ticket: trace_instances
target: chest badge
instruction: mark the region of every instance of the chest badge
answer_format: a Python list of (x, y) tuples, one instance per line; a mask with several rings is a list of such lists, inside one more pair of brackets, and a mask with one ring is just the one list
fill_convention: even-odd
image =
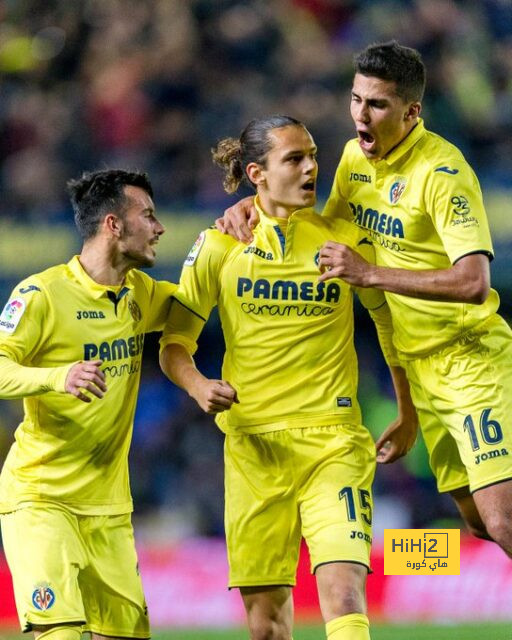
[(135, 322), (139, 322), (142, 318), (142, 314), (139, 306), (136, 302), (135, 300), (128, 300), (128, 308), (132, 317)]
[(406, 179), (403, 177), (397, 177), (393, 182), (390, 188), (389, 195), (389, 200), (392, 205), (397, 204), (401, 197), (404, 192), (406, 185)]

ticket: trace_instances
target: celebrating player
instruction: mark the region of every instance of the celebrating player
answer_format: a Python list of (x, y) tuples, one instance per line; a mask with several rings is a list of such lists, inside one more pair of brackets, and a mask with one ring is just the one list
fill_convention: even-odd
[[(283, 115), (250, 122), (238, 139), (228, 138), (218, 144), (213, 158), (225, 171), (225, 190), (233, 193), (243, 179), (256, 188), (260, 224), (249, 247), (213, 229), (202, 232), (185, 261), (181, 279), (161, 341), (161, 367), (170, 379), (188, 392), (206, 412), (217, 415), (217, 423), (225, 433), (226, 528), (231, 587), (239, 588), (245, 605), (251, 638), (291, 639), (293, 617), (291, 587), (294, 583), (301, 534), (307, 542), (329, 640), (363, 640), (370, 637), (364, 596), (371, 540), (372, 505), (371, 486), (375, 468), (375, 444), (363, 424), (357, 400), (357, 363), (353, 340), (352, 287), (340, 280), (318, 283), (318, 251), (327, 239), (336, 238), (371, 259), (372, 245), (358, 228), (343, 220), (328, 220), (315, 213), (317, 167), (315, 142), (302, 123)], [(414, 443), (416, 419), (403, 370), (396, 365), (389, 311), (382, 293), (365, 288), (359, 295), (376, 322), (383, 349), (392, 372), (399, 405), (397, 424), (407, 423), (402, 444), (403, 454)], [(201, 329), (217, 303), (226, 343), (222, 380), (207, 379), (196, 369), (193, 358)]]
[[(370, 236), (376, 248), (377, 266), (360, 258), (346, 243), (327, 242), (320, 252), (320, 264), (329, 269), (320, 280), (340, 277), (354, 285), (384, 289), (393, 316), (394, 340), (409, 381), (439, 492), (450, 492), (473, 535), (495, 541), (512, 556), (512, 394), (512, 332), (497, 312), (500, 298), (490, 287), (489, 262), (493, 256), (487, 219), (477, 178), (458, 149), (442, 138), (426, 130), (419, 115), (425, 83), (425, 69), (418, 52), (393, 42), (370, 46), (356, 57), (350, 112), (356, 127), (357, 139), (347, 142), (324, 213), (328, 217), (351, 219)], [(382, 462), (392, 462), (399, 454), (394, 441), (402, 442), (401, 426), (393, 433), (385, 433), (378, 444), (388, 443), (388, 450), (379, 457)], [(251, 236), (243, 210), (230, 213), (234, 223), (227, 222), (235, 236), (245, 239)]]
[(82, 631), (91, 631), (94, 638), (149, 638), (147, 610), (138, 569), (130, 515), (132, 508), (128, 474), (128, 456), (140, 373), (144, 333), (162, 329), (176, 285), (155, 281), (136, 268), (154, 265), (155, 246), (165, 229), (155, 216), (151, 184), (145, 174), (110, 170), (87, 174), (68, 185), (83, 246), (80, 256), (31, 276), (16, 286), (0, 318), (0, 398), (24, 398), (24, 417), (0, 475), (0, 507), (3, 542), (13, 581), (19, 618), (24, 632), (32, 629), (40, 640), (79, 640)]

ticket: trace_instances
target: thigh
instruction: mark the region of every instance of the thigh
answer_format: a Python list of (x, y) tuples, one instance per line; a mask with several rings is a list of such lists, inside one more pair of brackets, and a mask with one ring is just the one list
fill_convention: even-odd
[(452, 403), (452, 390), (444, 387), (445, 375), (435, 373), (437, 365), (434, 359), (426, 358), (404, 363), (411, 390), (412, 399), (417, 411), (421, 431), (429, 456), (429, 463), (436, 480), (439, 492), (447, 492), (456, 490), (469, 485), (469, 480), (467, 470), (459, 452), (459, 445), (453, 434), (448, 419), (449, 409)]
[(12, 576), (17, 609), (21, 626), (24, 631), (30, 630), (33, 625), (53, 625), (67, 623), (83, 623), (87, 620), (78, 579), (79, 570), (86, 565), (87, 560), (76, 517), (64, 509), (49, 505), (28, 507), (1, 516), (2, 534), (5, 553)]
[(450, 492), (453, 499), (470, 533), (475, 536), (483, 539), (492, 540), (486, 528), (486, 526), (477, 507), (474, 496), (471, 494), (468, 485)]
[[(474, 492), (473, 497), (477, 508), (486, 526), (488, 526), (491, 533), (501, 526), (508, 530), (512, 528), (510, 524), (512, 521), (512, 481), (510, 480), (487, 486)], [(511, 549), (509, 539), (506, 549), (510, 556)]]
[(299, 501), (303, 535), (308, 545), (313, 573), (322, 563), (343, 562), (359, 563), (368, 568), (370, 560), (373, 503), (371, 487), (375, 471), (376, 461), (375, 444), (367, 429), (360, 425), (348, 425), (304, 429), (304, 444), (297, 444), (297, 450), (303, 452), (302, 457), (297, 457), (297, 467), (304, 470), (300, 485), (300, 496)]
[(225, 441), (225, 522), (229, 567), (229, 587), (239, 587), (282, 585), (294, 585), (300, 541), (300, 526), (294, 482), (289, 432), (284, 430), (264, 434), (239, 436), (227, 435)]
[(456, 443), (461, 460), (466, 470), (471, 491), (512, 478), (511, 454), (512, 450), (512, 346), (512, 334), (504, 321), (497, 316), (485, 323), (479, 330), (469, 334), (457, 344), (422, 364), (430, 364), (431, 376), (424, 370), (423, 384), (439, 420)]
[(139, 572), (130, 513), (116, 516), (84, 516), (79, 519), (79, 524), (89, 560), (88, 566), (80, 575), (80, 585), (87, 614), (87, 630), (99, 635), (132, 638), (149, 638), (150, 634), (148, 614)]

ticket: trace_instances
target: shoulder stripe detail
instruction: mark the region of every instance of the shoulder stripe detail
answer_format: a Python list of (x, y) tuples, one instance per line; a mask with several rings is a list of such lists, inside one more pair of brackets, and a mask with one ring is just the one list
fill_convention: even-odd
[(178, 303), (183, 307), (199, 318), (206, 323), (206, 319), (202, 316), (186, 305), (182, 303), (179, 299), (173, 296), (171, 301), (174, 301)]

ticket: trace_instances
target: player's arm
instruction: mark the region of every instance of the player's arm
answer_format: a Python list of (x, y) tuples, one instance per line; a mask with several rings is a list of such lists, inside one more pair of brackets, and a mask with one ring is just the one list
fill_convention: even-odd
[(223, 380), (210, 380), (200, 373), (196, 367), (193, 356), (197, 348), (197, 341), (208, 318), (220, 295), (220, 275), (227, 248), (234, 241), (211, 230), (201, 232), (184, 262), (178, 290), (172, 301), (168, 318), (160, 342), (160, 365), (165, 375), (174, 383), (189, 393), (206, 413), (216, 413), (226, 410), (237, 400), (235, 391), (229, 383)]
[[(385, 430), (376, 442), (377, 456), (377, 461), (381, 463), (390, 463), (405, 455), (412, 447), (416, 440), (418, 425), (418, 418), (411, 396), (409, 384), (404, 369), (400, 366), (396, 351), (392, 341), (393, 329), (391, 316), (388, 305), (385, 301), (378, 309), (368, 309), (375, 324), (381, 350), (388, 365), (397, 402), (397, 417)], [(364, 300), (364, 295), (360, 295), (360, 299)]]
[(16, 286), (0, 318), (0, 398), (14, 399), (43, 394), (48, 392), (69, 393), (86, 402), (90, 402), (91, 398), (83, 393), (84, 389), (101, 398), (106, 390), (103, 373), (100, 369), (101, 361), (83, 362), (75, 362), (55, 367), (47, 367), (31, 366), (33, 361), (47, 337), (46, 332), (51, 331), (47, 319), (49, 315), (49, 302), (42, 287), (32, 284), (37, 280), (31, 279)]
[(160, 364), (163, 372), (172, 382), (186, 391), (207, 414), (216, 414), (229, 409), (234, 402), (238, 402), (236, 391), (227, 381), (206, 378), (196, 367), (193, 358), (182, 344), (168, 343), (160, 353)]
[(397, 402), (398, 416), (383, 432), (376, 442), (377, 462), (386, 464), (393, 462), (408, 453), (415, 443), (418, 429), (418, 419), (416, 411), (411, 399), (409, 383), (403, 368), (392, 364), (389, 368)]
[(358, 295), (362, 303), (368, 310), (376, 328), (381, 350), (389, 368), (397, 403), (397, 417), (385, 430), (376, 442), (377, 456), (377, 461), (381, 463), (390, 463), (405, 455), (413, 446), (417, 437), (418, 421), (416, 410), (412, 401), (409, 384), (404, 370), (401, 366), (393, 342), (393, 328), (391, 314), (383, 293), (373, 289), (358, 289)]
[(165, 375), (175, 384), (186, 391), (206, 413), (215, 414), (229, 409), (233, 403), (238, 401), (235, 389), (227, 381), (206, 378), (197, 368), (193, 358), (193, 354), (197, 348), (197, 340), (206, 321), (177, 300), (173, 300), (167, 324), (160, 342), (160, 365)]
[(145, 328), (146, 332), (162, 331), (167, 319), (169, 312), (172, 298), (178, 288), (177, 284), (161, 280), (155, 280), (143, 273), (143, 278), (145, 278), (149, 294), (149, 301)]
[(223, 233), (231, 235), (235, 239), (248, 244), (253, 240), (253, 235), (252, 231), (257, 225), (259, 221), (259, 216), (255, 206), (253, 196), (247, 196), (230, 207), (225, 211), (223, 217), (216, 219), (215, 224), (217, 229)]
[(407, 296), (429, 300), (451, 302), (462, 302), (481, 305), (486, 299), (490, 290), (490, 275), (489, 258), (487, 253), (474, 253), (461, 257), (450, 267), (445, 269), (423, 270), (416, 271), (378, 266), (367, 262), (347, 245), (329, 241), (321, 248), (319, 256), (319, 265), (324, 271), (319, 279), (323, 281), (336, 277), (340, 278), (354, 286), (367, 288), (369, 287)]
[[(357, 287), (371, 287), (393, 293), (427, 300), (481, 304), (487, 299), (490, 289), (490, 269), (489, 262), (492, 257), (492, 246), (486, 213), (478, 180), (469, 165), (461, 157), (455, 159), (451, 172), (445, 172), (446, 167), (433, 167), (425, 183), (425, 214), (430, 217), (451, 264), (445, 268), (422, 270), (413, 270), (383, 267), (368, 263), (345, 245), (327, 241), (320, 251), (319, 264), (325, 271), (320, 280), (339, 277)], [(462, 219), (466, 224), (459, 224)]]
[(43, 394), (52, 391), (60, 393), (68, 393), (85, 402), (90, 402), (91, 398), (83, 392), (87, 391), (97, 397), (102, 398), (106, 389), (104, 372), (100, 369), (102, 361), (88, 361), (73, 363), (64, 366), (47, 368), (27, 366), (18, 363), (11, 358), (8, 352), (0, 350), (0, 399), (18, 399), (30, 396)]

